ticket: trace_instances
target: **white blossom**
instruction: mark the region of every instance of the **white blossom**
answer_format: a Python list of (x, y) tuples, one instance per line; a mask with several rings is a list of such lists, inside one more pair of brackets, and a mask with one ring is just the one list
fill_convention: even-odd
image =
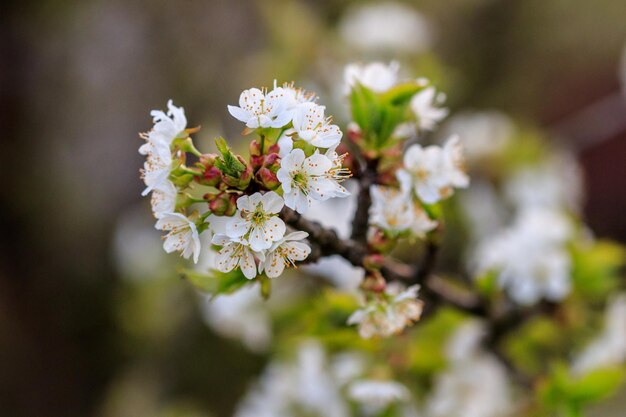
[(361, 337), (367, 339), (376, 336), (388, 337), (394, 334), (399, 333), (405, 328), (420, 318), (423, 308), (423, 303), (417, 299), (417, 294), (419, 290), (419, 285), (414, 285), (404, 290), (398, 285), (389, 284), (383, 293), (377, 298), (368, 302), (364, 307), (355, 311), (348, 319), (348, 324), (357, 324)]
[(330, 148), (337, 145), (341, 141), (342, 133), (338, 126), (331, 124), (331, 119), (324, 116), (325, 107), (312, 102), (306, 102), (296, 106), (293, 118), (293, 128), (300, 138), (316, 147), (326, 148)]
[(513, 123), (509, 117), (499, 111), (487, 110), (489, 111), (471, 112), (467, 112), (456, 114), (443, 126), (442, 132), (442, 136), (446, 137), (456, 132), (460, 132), (464, 147), (466, 158), (472, 162), (478, 162), (484, 158), (496, 155), (502, 152), (505, 148), (513, 139), (514, 127)]
[(366, 379), (367, 380), (358, 380), (351, 383), (348, 388), (348, 397), (360, 404), (372, 407), (376, 410), (380, 410), (389, 405), (394, 403), (407, 401), (410, 397), (410, 392), (404, 385), (394, 381)]
[(342, 398), (340, 383), (334, 379), (329, 369), (325, 353), (319, 344), (311, 341), (303, 343), (299, 347), (295, 361), (275, 361), (269, 365), (253, 388), (245, 397), (236, 410), (235, 417), (293, 417), (303, 415), (314, 417), (347, 417), (351, 415), (346, 401)]
[(237, 207), (239, 211), (227, 225), (226, 234), (232, 238), (238, 238), (243, 237), (248, 241), (250, 246), (253, 251), (260, 251), (268, 248), (275, 242), (283, 238), (286, 228), (284, 222), (277, 216), (284, 205), (284, 201), (279, 195), (272, 191), (262, 194), (258, 192), (250, 196), (244, 195), (237, 199)]
[(448, 109), (441, 106), (445, 100), (445, 95), (442, 93), (437, 93), (434, 87), (431, 86), (424, 89), (413, 96), (410, 103), (411, 109), (416, 116), (419, 129), (424, 130), (433, 130), (439, 122), (445, 118), (448, 114)]
[(305, 213), (313, 200), (323, 201), (333, 197), (340, 197), (348, 195), (347, 191), (340, 185), (333, 169), (333, 162), (325, 155), (316, 153), (307, 158), (301, 149), (294, 149), (281, 160), (281, 167), (276, 174), (284, 192), (284, 200), (286, 206), (295, 210), (300, 213)]
[(245, 89), (241, 94), (239, 100), (239, 107), (230, 105), (228, 106), (228, 110), (231, 115), (237, 119), (245, 123), (247, 127), (252, 129), (259, 128), (279, 128), (288, 124), (291, 120), (292, 114), (288, 108), (288, 99), (287, 94), (280, 86), (266, 94), (257, 88)]
[(511, 415), (512, 401), (506, 372), (495, 358), (486, 355), (482, 355), (467, 361), (454, 363), (451, 368), (436, 376), (433, 391), (430, 395), (426, 404), (426, 416), (431, 417), (503, 417)]
[(414, 190), (419, 199), (425, 203), (431, 204), (449, 196), (453, 193), (453, 188), (464, 188), (468, 186), (470, 180), (464, 172), (463, 163), (462, 147), (457, 136), (452, 136), (443, 147), (433, 146), (423, 147), (417, 144), (410, 146), (405, 153), (403, 160), (404, 169), (398, 170), (397, 176), (404, 190)]
[(383, 229), (388, 231), (400, 233), (406, 231), (411, 231), (416, 237), (423, 237), (425, 233), (432, 230), (437, 226), (437, 222), (430, 219), (423, 209), (414, 203), (411, 198), (407, 193), (389, 187), (377, 186), (372, 186), (370, 189), (372, 200), (372, 205), (370, 211), (370, 223)]
[(274, 278), (280, 276), (283, 272), (285, 267), (294, 266), (296, 261), (301, 261), (307, 258), (311, 251), (311, 249), (305, 242), (299, 242), (307, 237), (308, 233), (301, 231), (297, 231), (289, 234), (272, 245), (265, 255), (265, 262), (260, 263), (259, 268), (260, 274), (264, 271), (269, 278)]
[(498, 360), (481, 349), (480, 343), (485, 334), (484, 325), (480, 322), (472, 320), (464, 323), (456, 330), (448, 342), (445, 349), (449, 363), (447, 369), (436, 376), (434, 387), (426, 402), (425, 415), (429, 417), (503, 417), (511, 415), (512, 409), (512, 400), (507, 373)]
[[(294, 83), (284, 83), (281, 88), (283, 89), (287, 102), (287, 110), (295, 109), (299, 104), (313, 102), (317, 101), (318, 97), (314, 93), (310, 93), (305, 90), (301, 88), (296, 88)], [(278, 88), (275, 80), (274, 89)]]
[(216, 234), (211, 241), (215, 245), (222, 246), (216, 257), (216, 269), (222, 272), (229, 272), (239, 267), (246, 278), (251, 279), (255, 278), (257, 274), (257, 267), (255, 257), (260, 259), (262, 263), (264, 259), (264, 253), (253, 251), (247, 241), (241, 238), (232, 238), (226, 235), (220, 234)]
[(244, 287), (231, 294), (223, 294), (214, 298), (203, 297), (202, 304), (204, 318), (214, 331), (223, 336), (240, 340), (249, 349), (256, 352), (263, 352), (268, 348), (272, 338), (271, 320), (270, 313), (267, 308), (267, 302), (261, 297), (259, 285), (255, 283)]
[(177, 195), (177, 190), (175, 186), (171, 181), (167, 180), (154, 188), (151, 197), (151, 205), (153, 214), (156, 218), (160, 218), (166, 213), (171, 213), (175, 211)]
[(174, 139), (179, 138), (183, 138), (187, 136), (186, 128), (187, 120), (183, 108), (174, 106), (172, 100), (169, 100), (167, 104), (168, 108), (167, 114), (159, 110), (155, 110), (151, 111), (154, 125), (151, 131), (140, 136), (147, 142), (139, 148), (139, 153), (143, 155), (148, 155), (154, 147), (161, 145), (165, 145), (168, 149)]
[(619, 366), (626, 361), (626, 294), (621, 293), (611, 299), (606, 310), (605, 317), (605, 323), (603, 332), (575, 358), (572, 366), (574, 374), (579, 375), (599, 368)]
[(187, 259), (193, 255), (194, 263), (197, 263), (201, 248), (198, 231), (195, 222), (187, 217), (180, 213), (163, 213), (156, 223), (155, 228), (164, 231), (170, 231), (165, 235), (163, 247), (167, 253), (177, 251), (181, 252), (181, 256)]
[(566, 244), (572, 233), (571, 223), (560, 212), (535, 208), (526, 210), (519, 214), (513, 225), (481, 244), (477, 252), (477, 264), (479, 273), (494, 270), (498, 273), (498, 285), (506, 290), (511, 298), (518, 303), (527, 305), (536, 303), (541, 297), (553, 301), (560, 301), (569, 294), (571, 287), (570, 271), (571, 267), (571, 258), (567, 251)]
[(172, 162), (172, 157), (169, 145), (161, 142), (154, 142), (147, 150), (148, 154), (142, 170), (141, 175), (146, 187), (142, 193), (142, 197), (146, 195), (154, 189), (163, 186), (168, 180)]
[(405, 53), (419, 53), (428, 49), (432, 41), (431, 27), (424, 17), (413, 8), (403, 3), (386, 2), (384, 3), (372, 3), (349, 8), (340, 23), (340, 35), (349, 46), (362, 51), (386, 52), (390, 50)]
[(356, 64), (350, 64), (345, 67), (344, 74), (345, 90), (347, 93), (358, 83), (375, 92), (380, 93), (387, 91), (398, 83), (398, 78), (399, 64), (394, 61), (389, 64), (385, 64), (381, 62), (375, 62), (364, 65)]
[(573, 156), (564, 153), (553, 156), (545, 162), (534, 166), (530, 166), (515, 173), (504, 185), (505, 198), (519, 209), (531, 207), (541, 207), (555, 209), (569, 209), (576, 212), (580, 211), (583, 192), (583, 182), (581, 170)]

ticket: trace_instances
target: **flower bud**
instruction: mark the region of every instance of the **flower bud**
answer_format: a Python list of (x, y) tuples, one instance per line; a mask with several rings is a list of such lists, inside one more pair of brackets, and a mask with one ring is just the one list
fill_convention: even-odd
[(280, 169), (280, 160), (281, 162), (280, 156), (276, 153), (271, 153), (266, 156), (264, 163), (264, 167), (275, 173)]
[(250, 160), (251, 165), (254, 170), (255, 168), (255, 170), (259, 168), (263, 165), (265, 160), (265, 156), (264, 155), (260, 155), (256, 156), (255, 155), (251, 155)]
[(274, 153), (277, 154), (279, 153), (280, 149), (279, 145), (277, 143), (273, 143), (267, 150), (267, 153), (270, 154)]
[(363, 261), (363, 265), (366, 270), (372, 270), (370, 271), (378, 270), (383, 266), (385, 257), (381, 254), (375, 253), (374, 254), (370, 254), (365, 257)]
[(378, 252), (385, 253), (394, 248), (395, 242), (393, 239), (388, 238), (382, 230), (377, 228), (371, 228), (368, 234), (368, 246), (374, 251)]
[(249, 151), (251, 156), (261, 156), (262, 154), (260, 143), (255, 139), (250, 142), (249, 147)]
[(223, 192), (222, 193), (215, 195), (210, 196), (210, 200), (208, 204), (209, 208), (213, 214), (220, 216), (230, 216), (234, 215), (237, 209), (236, 204), (236, 194)]
[(368, 272), (361, 284), (361, 288), (365, 291), (375, 292), (379, 292), (379, 293), (384, 291), (386, 286), (386, 281), (382, 275), (378, 270)]
[(247, 188), (253, 176), (253, 171), (252, 166), (245, 161), (240, 155), (237, 155), (237, 159), (245, 166), (245, 169), (239, 173), (240, 174), (236, 177), (229, 175), (224, 174), (222, 179), (222, 183), (220, 187), (222, 190), (229, 187), (236, 188), (242, 190)]
[(215, 166), (215, 162), (218, 156), (214, 154), (204, 154), (199, 157), (199, 162), (195, 165), (202, 169), (202, 175), (194, 178), (196, 182), (204, 185), (211, 186), (217, 186), (220, 182), (222, 178), (222, 174), (220, 170)]
[(356, 123), (352, 122), (348, 124), (347, 129), (347, 136), (349, 140), (358, 145), (362, 144), (363, 137), (362, 139), (362, 133), (360, 128)]
[(266, 167), (261, 167), (257, 172), (255, 178), (256, 181), (269, 190), (274, 190), (280, 186), (280, 182), (277, 177), (276, 174)]

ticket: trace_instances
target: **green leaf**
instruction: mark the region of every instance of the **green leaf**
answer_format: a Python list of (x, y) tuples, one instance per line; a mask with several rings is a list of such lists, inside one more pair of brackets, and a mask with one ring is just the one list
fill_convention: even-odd
[(581, 404), (588, 404), (600, 401), (612, 395), (622, 383), (624, 376), (624, 372), (618, 368), (605, 368), (595, 370), (572, 382), (569, 388), (569, 396), (571, 400)]
[(229, 294), (234, 292), (246, 285), (253, 282), (253, 280), (248, 280), (239, 269), (224, 273), (216, 270), (212, 270), (208, 273), (204, 273), (188, 269), (184, 269), (181, 273), (183, 279), (189, 282), (200, 291), (216, 296), (223, 294)]
[(419, 84), (416, 82), (410, 82), (397, 85), (390, 89), (388, 91), (381, 95), (381, 100), (383, 103), (390, 104), (395, 106), (407, 104), (415, 94), (424, 89), (425, 85)]
[(230, 149), (224, 139), (220, 137), (219, 139), (216, 139), (216, 145), (221, 155), (221, 158), (219, 158), (215, 161), (215, 165), (225, 174), (232, 177), (238, 177), (246, 168), (244, 164), (240, 162), (236, 155)]
[(582, 416), (585, 408), (590, 405), (605, 399), (614, 394), (621, 384), (624, 378), (624, 370), (617, 368), (610, 368), (598, 369), (579, 377), (574, 377), (564, 364), (558, 364), (553, 367), (550, 375), (539, 388), (538, 394), (543, 404), (549, 409), (562, 411), (564, 416)]
[(624, 265), (626, 258), (626, 253), (623, 247), (615, 243), (604, 241), (599, 241), (590, 247), (575, 247), (572, 249), (573, 263), (572, 279), (576, 290), (586, 298), (592, 297), (603, 298), (612, 290), (616, 288), (620, 278), (619, 273), (620, 268)]

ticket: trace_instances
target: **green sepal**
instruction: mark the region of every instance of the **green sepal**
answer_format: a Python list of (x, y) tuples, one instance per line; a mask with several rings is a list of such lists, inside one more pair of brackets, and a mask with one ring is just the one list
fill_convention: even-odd
[(246, 168), (244, 164), (240, 162), (236, 155), (230, 149), (224, 139), (220, 137), (221, 138), (216, 139), (216, 145), (221, 155), (221, 158), (218, 158), (215, 162), (215, 166), (221, 170), (223, 174), (233, 177), (238, 177)]
[(270, 297), (271, 293), (271, 279), (264, 274), (261, 274), (258, 278), (258, 280), (260, 284), (260, 292), (262, 297), (266, 300)]

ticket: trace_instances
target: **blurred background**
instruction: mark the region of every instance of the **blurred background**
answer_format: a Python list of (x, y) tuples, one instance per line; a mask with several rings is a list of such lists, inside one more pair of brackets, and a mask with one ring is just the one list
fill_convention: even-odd
[(238, 138), (241, 126), (227, 114), (226, 104), (235, 104), (242, 89), (288, 80), (318, 92), (341, 125), (347, 122), (341, 99), (342, 66), (352, 61), (402, 60), (413, 74), (428, 76), (447, 94), (450, 111), (497, 109), (519, 122), (541, 128), (560, 146), (571, 150), (582, 165), (586, 194), (582, 215), (594, 234), (626, 243), (626, 57), (626, 3), (621, 0), (494, 0), (406, 1), (393, 4), (413, 10), (396, 24), (406, 29), (399, 37), (379, 26), (384, 9), (363, 9), (380, 3), (339, 0), (178, 1), (98, 0), (66, 1), (5, 1), (0, 8), (0, 242), (0, 417), (134, 416), (229, 416), (253, 376), (262, 369), (267, 358), (232, 339), (219, 337), (207, 324), (206, 312), (195, 303), (196, 293), (175, 276), (176, 256), (162, 257), (158, 232), (152, 229), (148, 200), (139, 197), (143, 186), (137, 173), (142, 164), (137, 133), (151, 128), (150, 109), (163, 109), (168, 99), (185, 107), (190, 126), (203, 125), (196, 143), (207, 152), (215, 136)]

